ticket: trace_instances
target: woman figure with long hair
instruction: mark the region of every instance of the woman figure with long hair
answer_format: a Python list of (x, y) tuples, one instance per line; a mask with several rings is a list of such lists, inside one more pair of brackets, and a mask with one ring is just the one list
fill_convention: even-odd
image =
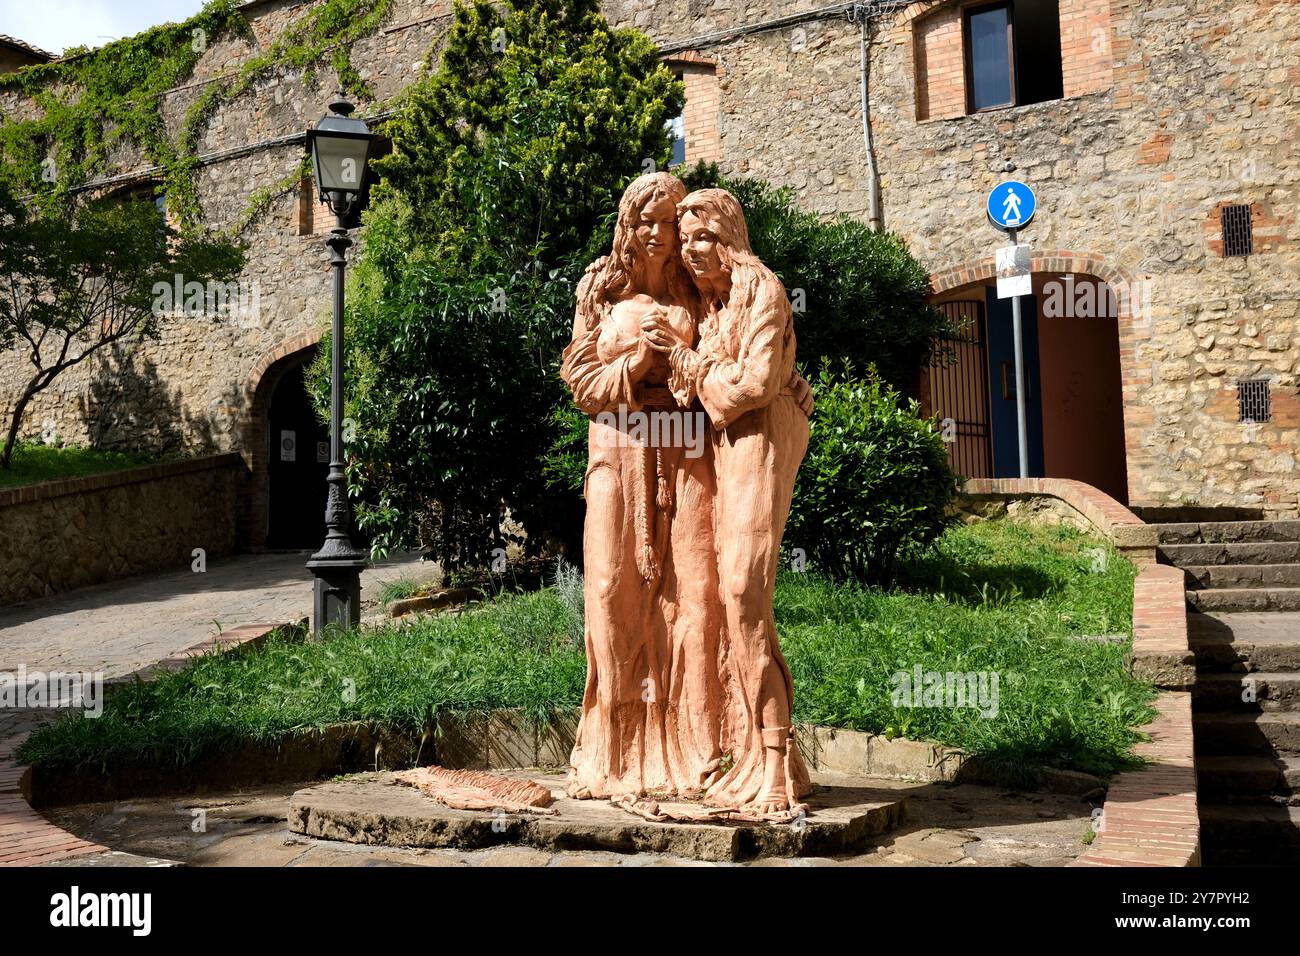
[(811, 789), (808, 773), (792, 737), (793, 683), (778, 643), (773, 612), (773, 597), (780, 546), (798, 470), (808, 445), (810, 403), (796, 371), (792, 309), (782, 283), (752, 252), (743, 210), (731, 193), (709, 188), (688, 195), (678, 206), (681, 254), (699, 292), (701, 316), (698, 348), (664, 322), (646, 336), (652, 347), (669, 357), (674, 390), (683, 397), (697, 397), (710, 417), (716, 487), (715, 521), (720, 593), (725, 615), (724, 678), (730, 702), (722, 731), (734, 763), (706, 792), (707, 801), (771, 819), (785, 819), (803, 809), (798, 800)]
[(697, 295), (679, 254), (676, 206), (686, 195), (679, 179), (660, 172), (636, 178), (621, 199), (612, 253), (591, 264), (580, 284), (572, 341), (565, 351), (561, 372), (579, 407), (590, 416), (584, 542), (587, 681), (570, 771), (570, 794), (579, 797), (698, 795), (719, 776), (722, 693), (717, 665), (721, 629), (713, 535), (713, 477), (706, 453), (693, 455), (688, 447), (652, 447), (630, 436), (618, 411), (704, 417), (672, 396), (668, 359), (651, 345), (643, 329), (669, 330), (676, 340), (695, 344)]

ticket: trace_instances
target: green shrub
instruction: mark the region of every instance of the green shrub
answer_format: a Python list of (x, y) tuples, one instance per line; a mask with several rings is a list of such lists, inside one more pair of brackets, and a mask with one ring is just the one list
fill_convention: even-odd
[(847, 366), (836, 374), (824, 368), (814, 383), (817, 407), (812, 422), (808, 453), (799, 472), (786, 538), (788, 546), (802, 548), (815, 568), (830, 576), (883, 584), (891, 581), (898, 559), (937, 540), (949, 522), (948, 507), (956, 493), (956, 476), (951, 470), (942, 437), (927, 420), (921, 419), (916, 401), (903, 402), (897, 392), (873, 375), (860, 379)]

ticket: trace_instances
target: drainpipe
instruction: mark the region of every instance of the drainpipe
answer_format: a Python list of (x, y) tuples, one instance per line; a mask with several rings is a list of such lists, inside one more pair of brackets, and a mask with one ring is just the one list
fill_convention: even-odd
[(880, 187), (877, 162), (870, 122), (869, 87), (870, 65), (868, 35), (868, 25), (870, 17), (868, 3), (855, 3), (849, 12), (850, 21), (858, 24), (860, 28), (861, 88), (861, 105), (863, 121), (863, 132), (867, 163), (868, 191), (868, 222), (871, 229), (878, 232), (881, 228)]

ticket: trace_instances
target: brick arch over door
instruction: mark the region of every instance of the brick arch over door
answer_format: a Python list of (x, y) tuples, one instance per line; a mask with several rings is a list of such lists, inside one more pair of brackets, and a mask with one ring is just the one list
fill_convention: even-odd
[[(1147, 476), (1154, 474), (1152, 452), (1144, 439), (1155, 425), (1154, 412), (1145, 399), (1154, 382), (1154, 363), (1149, 359), (1139, 359), (1139, 350), (1152, 336), (1151, 304), (1146, 301), (1146, 315), (1134, 316), (1132, 308), (1133, 294), (1120, 294), (1124, 289), (1131, 293), (1139, 288), (1131, 274), (1096, 254), (1064, 250), (1037, 250), (1031, 255), (1031, 270), (1036, 274), (1071, 274), (1091, 277), (1106, 282), (1116, 294), (1119, 350), (1128, 492), (1130, 503), (1140, 504), (1153, 498), (1145, 492)], [(929, 276), (934, 297), (972, 284), (990, 282), (996, 279), (995, 259), (990, 257), (968, 261)]]
[(242, 427), (242, 451), (250, 476), (247, 493), (241, 508), (240, 538), (242, 547), (249, 550), (259, 550), (265, 547), (268, 527), (269, 475), (269, 454), (268, 417), (271, 399), (284, 372), (304, 360), (319, 343), (323, 335), (323, 328), (289, 337), (262, 355), (250, 371), (244, 389), (244, 406), (246, 410)]

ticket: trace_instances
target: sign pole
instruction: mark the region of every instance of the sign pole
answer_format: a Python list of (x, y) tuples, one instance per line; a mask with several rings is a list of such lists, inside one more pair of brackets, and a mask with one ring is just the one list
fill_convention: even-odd
[[(1012, 296), (1016, 399), (1017, 407), (1019, 473), (1021, 478), (1028, 478), (1027, 418), (1024, 379), (1022, 320), (1020, 296)], [(1017, 244), (1017, 229), (1009, 228), (1008, 233), (1012, 247)]]

